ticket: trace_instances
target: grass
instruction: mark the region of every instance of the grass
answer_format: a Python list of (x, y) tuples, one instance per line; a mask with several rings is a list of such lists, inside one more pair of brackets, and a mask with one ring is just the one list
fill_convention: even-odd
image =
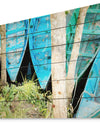
[(51, 93), (47, 91), (47, 92), (42, 93), (40, 88), (41, 87), (37, 86), (37, 82), (33, 82), (32, 80), (29, 81), (25, 80), (21, 86), (17, 86), (13, 84), (10, 86), (8, 85), (4, 87), (1, 94), (0, 95), (0, 118), (52, 118), (52, 108), (50, 109), (48, 109), (48, 105), (50, 105), (51, 104), (49, 99), (48, 98), (48, 94), (50, 94)]

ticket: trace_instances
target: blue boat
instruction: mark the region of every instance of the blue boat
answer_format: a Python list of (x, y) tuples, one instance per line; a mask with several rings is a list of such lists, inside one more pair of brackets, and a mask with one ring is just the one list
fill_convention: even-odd
[[(93, 61), (97, 53), (97, 50), (100, 45), (99, 41), (100, 37), (100, 26), (98, 25), (100, 21), (99, 22), (100, 16), (100, 4), (96, 5), (91, 5), (87, 11), (86, 17), (85, 19), (83, 31), (82, 36), (81, 42), (78, 43), (80, 43), (80, 46), (78, 58), (77, 60), (73, 60), (73, 61), (77, 61), (75, 75), (74, 74), (75, 81), (77, 84), (76, 78), (79, 81), (82, 76), (83, 78), (83, 75)], [(69, 27), (66, 28), (66, 34), (67, 38), (66, 43), (66, 61), (67, 59), (66, 68), (66, 72), (68, 72), (68, 66), (70, 59), (71, 54), (73, 46), (75, 33), (76, 31), (76, 25), (79, 13), (79, 10), (81, 9), (74, 9), (76, 10), (72, 10), (72, 16), (69, 21)], [(77, 44), (78, 42), (76, 42), (76, 46)]]
[(30, 53), (33, 65), (38, 79), (40, 85), (42, 89), (45, 89), (50, 78), (51, 72), (51, 34), (50, 30), (51, 28), (50, 19), (50, 15), (47, 15), (47, 16), (36, 18), (31, 19), (30, 22), (30, 27), (29, 34), (30, 32), (29, 39), (29, 45)]
[(76, 118), (96, 118), (100, 117), (100, 50), (99, 50), (97, 55), (95, 59), (92, 67), (87, 80), (85, 88), (82, 94), (82, 98), (78, 109), (76, 114)]
[(19, 69), (21, 65), (23, 58), (26, 48), (28, 40), (28, 20), (24, 20), (24, 21), (17, 22), (9, 24), (6, 25), (6, 65), (7, 71), (12, 82), (15, 82), (19, 71)]
[[(85, 73), (88, 69), (89, 67), (92, 63), (97, 55), (98, 51), (99, 51), (100, 43), (100, 25), (100, 4), (96, 5), (90, 6), (87, 12), (85, 20), (84, 25), (82, 36), (81, 42), (79, 42), (80, 44), (80, 46), (78, 58), (77, 60), (73, 60), (73, 61), (77, 61), (76, 68), (74, 76), (75, 83), (74, 88), (75, 86), (74, 92), (74, 96), (75, 96), (77, 85), (78, 87), (79, 85), (81, 89), (81, 85), (82, 84), (78, 85), (79, 80), (80, 82), (81, 78), (83, 78)], [(72, 16), (69, 22), (71, 25), (68, 27), (66, 29), (67, 42), (66, 43), (66, 61), (67, 59), (66, 68), (66, 72), (68, 72), (68, 65), (69, 63), (72, 50), (74, 41), (74, 39), (76, 28), (75, 24), (77, 23), (78, 13), (79, 15), (79, 10), (77, 9), (72, 11)], [(91, 107), (91, 109), (90, 111), (94, 113), (94, 109), (96, 108), (97, 109), (95, 105), (92, 105), (92, 103), (93, 103), (99, 106), (98, 107), (100, 110), (100, 105), (97, 104), (99, 103), (95, 103), (91, 101), (88, 103), (85, 101), (88, 99), (82, 99), (82, 102), (81, 102), (78, 110), (76, 116), (77, 117), (83, 118), (86, 117), (86, 118), (89, 117), (87, 108)], [(96, 116), (95, 114), (94, 117), (97, 117), (97, 115), (98, 114), (100, 116), (97, 112)], [(93, 78), (92, 80), (91, 84), (93, 82)], [(84, 115), (87, 114), (87, 116)], [(77, 41), (76, 44), (78, 43)], [(98, 66), (100, 65), (99, 63)], [(76, 105), (77, 107), (77, 102)], [(88, 105), (91, 104), (90, 106)], [(76, 18), (76, 22), (75, 20)], [(88, 91), (89, 93), (89, 90)], [(99, 91), (98, 92), (99, 94)]]

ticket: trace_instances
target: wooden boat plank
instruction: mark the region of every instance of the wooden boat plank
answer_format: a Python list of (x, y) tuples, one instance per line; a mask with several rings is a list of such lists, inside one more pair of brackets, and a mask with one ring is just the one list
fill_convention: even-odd
[[(51, 29), (50, 22), (50, 16), (48, 15), (40, 17), (30, 19), (30, 28), (29, 26), (30, 31), (29, 29), (29, 34), (38, 33), (44, 32), (47, 31)], [(35, 24), (35, 25), (34, 26), (34, 24)], [(44, 26), (45, 26), (45, 27), (44, 28)]]
[[(85, 30), (81, 33), (83, 34), (94, 35), (98, 35), (96, 34), (100, 35), (100, 30)], [(72, 33), (75, 33), (75, 30), (73, 30)]]
[(20, 37), (23, 33), (21, 32), (25, 31), (26, 27), (22, 27), (24, 28), (17, 29), (19, 30), (11, 31), (6, 32), (6, 36), (12, 34), (16, 33), (14, 34), (16, 35), (12, 35), (12, 38), (14, 36), (18, 36), (20, 31), (22, 34), (20, 34)]
[[(81, 108), (81, 111), (78, 111), (78, 113), (76, 115), (77, 118), (97, 118), (100, 117), (100, 104), (97, 103), (92, 101), (88, 101), (89, 100), (83, 99), (83, 102), (81, 103), (80, 108)], [(81, 107), (83, 107), (81, 108)], [(83, 109), (82, 108), (83, 108)]]
[(87, 13), (100, 13), (100, 9), (88, 9)]
[(40, 49), (44, 49), (50, 47), (51, 47), (51, 37), (50, 30), (49, 32), (41, 33), (36, 34), (38, 35), (33, 34), (29, 35), (30, 41), (32, 41), (34, 43), (34, 47), (32, 46), (30, 46), (30, 50), (37, 49), (35, 50)]

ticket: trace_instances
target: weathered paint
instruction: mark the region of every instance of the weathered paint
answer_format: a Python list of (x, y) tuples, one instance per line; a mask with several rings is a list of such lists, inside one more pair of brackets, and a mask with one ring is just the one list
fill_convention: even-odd
[[(79, 10), (81, 9), (77, 9), (70, 11), (66, 16), (66, 18), (67, 23), (65, 23), (69, 25), (66, 25), (70, 27), (66, 27), (66, 62), (67, 60), (66, 67), (66, 74), (68, 71), (68, 63), (70, 60), (72, 50), (73, 46), (75, 33), (73, 35), (72, 30), (75, 29), (76, 31), (76, 25), (74, 26), (70, 26), (73, 24), (77, 24), (77, 19), (79, 14)], [(67, 20), (67, 19), (69, 19), (69, 23)]]
[[(100, 98), (94, 98), (100, 96), (100, 88), (99, 81), (100, 73), (99, 75), (100, 67), (100, 41), (99, 43), (100, 35), (100, 31), (99, 33), (100, 25), (100, 21), (96, 21), (99, 19), (100, 19), (100, 14), (97, 12), (96, 14), (95, 11), (97, 8), (99, 12), (100, 10), (100, 5), (95, 5), (93, 9), (92, 6), (88, 9), (86, 19), (90, 18), (89, 17), (90, 12), (91, 14), (91, 18), (93, 15), (94, 21), (93, 23), (89, 23), (84, 25), (83, 36), (82, 41), (83, 39), (92, 40), (90, 41), (85, 41), (83, 46), (81, 42), (80, 51), (80, 52), (84, 53), (87, 55), (82, 54), (82, 56), (79, 56), (79, 58), (82, 57), (82, 59), (86, 58), (86, 60), (89, 59), (88, 63), (85, 61), (84, 60), (79, 62), (79, 64), (77, 60), (77, 65), (76, 72), (77, 72), (79, 68), (78, 77), (80, 77), (80, 74), (84, 73), (85, 69), (86, 71), (85, 65), (87, 68), (96, 56), (96, 58), (94, 62), (90, 72), (88, 78), (85, 88), (82, 95), (82, 99), (80, 103), (79, 108), (76, 114), (76, 117), (81, 118), (99, 117), (100, 117)], [(84, 68), (82, 68), (83, 66), (81, 65), (84, 65)], [(93, 56), (88, 56), (91, 55)]]
[[(86, 16), (83, 30), (82, 35), (81, 43), (79, 42), (76, 42), (76, 46), (80, 43), (80, 48), (78, 58), (78, 60), (74, 60), (72, 61), (77, 61), (75, 76), (75, 78), (78, 78), (79, 79), (84, 73), (89, 66), (90, 64), (93, 60), (96, 55), (97, 52), (96, 52), (98, 48), (100, 45), (99, 41), (100, 35), (99, 31), (100, 27), (100, 21), (96, 21), (100, 18), (100, 14), (98, 12), (97, 14), (93, 13), (92, 14), (87, 11), (87, 15)], [(70, 59), (71, 53), (73, 46), (74, 39), (76, 28), (76, 26), (69, 26), (71, 27), (67, 27), (66, 30), (67, 41), (66, 44), (66, 56), (68, 63), (66, 63), (66, 72), (68, 72), (68, 66)], [(77, 8), (76, 11), (75, 9), (73, 13), (72, 15), (72, 19), (70, 21), (71, 22), (75, 21), (73, 19), (75, 19), (74, 15), (75, 15), (74, 13), (76, 13), (77, 16), (79, 11)], [(100, 7), (100, 5), (96, 5), (94, 6), (90, 6), (88, 10), (93, 10), (95, 8), (99, 9)], [(92, 19), (92, 22), (88, 21), (91, 19)], [(80, 23), (79, 25), (81, 25)]]
[(100, 50), (99, 50), (95, 60), (92, 67), (87, 80), (85, 88), (83, 92), (82, 98), (77, 112), (76, 117), (79, 118), (85, 118), (96, 117), (100, 117), (100, 98), (97, 97), (100, 97), (100, 59), (97, 58), (100, 58)]
[[(40, 84), (41, 88), (45, 89), (51, 74), (51, 46), (50, 48), (51, 44), (51, 34), (50, 30), (51, 28), (50, 19), (50, 15), (48, 15), (43, 17), (31, 19), (30, 24), (30, 28), (29, 32), (33, 34), (30, 34), (29, 37), (29, 45), (30, 51), (32, 62), (34, 66), (35, 71)], [(45, 31), (48, 30), (50, 31)]]
[(6, 64), (8, 73), (12, 82), (15, 82), (16, 80), (17, 75), (22, 62), (25, 51), (27, 44), (28, 38), (28, 34), (27, 36), (28, 31), (27, 26), (28, 28), (28, 20), (24, 20), (26, 21), (15, 22), (17, 23), (7, 24), (6, 27), (6, 58), (7, 56), (6, 60)]

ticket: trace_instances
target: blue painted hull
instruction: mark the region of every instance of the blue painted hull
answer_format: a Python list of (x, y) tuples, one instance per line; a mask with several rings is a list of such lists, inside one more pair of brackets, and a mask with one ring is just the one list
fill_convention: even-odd
[(50, 21), (50, 17), (49, 15), (47, 16), (31, 19), (30, 24), (30, 29), (29, 34), (30, 32), (29, 39), (29, 46), (32, 62), (38, 79), (40, 85), (42, 89), (45, 89), (50, 78), (51, 72), (51, 47), (48, 46), (51, 46), (51, 35), (50, 31), (51, 27)]
[(89, 75), (88, 80), (87, 80), (85, 88), (83, 92), (81, 101), (78, 109), (76, 115), (77, 118), (87, 118), (100, 117), (100, 98), (97, 97), (100, 97), (100, 49), (99, 51), (94, 62), (90, 72)]
[(100, 36), (100, 32), (97, 31), (100, 29), (100, 28), (98, 19), (100, 19), (100, 14), (95, 12), (94, 10), (96, 9), (100, 10), (100, 5), (96, 5), (89, 7), (85, 20), (86, 21), (92, 20), (93, 22), (88, 23), (90, 24), (84, 24), (84, 26), (82, 38), (83, 41), (87, 39), (92, 41), (86, 41), (80, 44), (80, 50), (81, 56), (78, 57), (84, 60), (77, 62), (76, 72), (77, 71), (79, 70), (78, 74), (79, 78), (83, 76), (82, 75), (93, 61), (95, 58), (95, 60), (91, 69), (86, 83), (85, 88), (83, 92), (81, 101), (79, 105), (79, 107), (77, 111), (76, 116), (78, 118), (87, 118), (100, 117), (100, 98), (94, 98), (100, 96), (100, 89), (99, 80), (100, 74), (99, 76), (100, 64), (100, 42), (99, 40)]
[[(87, 12), (85, 20), (84, 25), (82, 36), (81, 43), (80, 41), (80, 46), (79, 53), (76, 66), (75, 75), (74, 77), (75, 79), (76, 84), (80, 79), (81, 78), (82, 78), (85, 72), (89, 67), (95, 57), (97, 53), (97, 50), (100, 45), (99, 40), (100, 36), (100, 32), (97, 31), (100, 30), (100, 26), (95, 24), (99, 24), (99, 20), (98, 22), (95, 21), (100, 19), (100, 15), (99, 13), (97, 14), (94, 13), (94, 9), (98, 9), (98, 10), (100, 9), (100, 5), (97, 5), (89, 7), (88, 11)], [(73, 48), (74, 38), (76, 31), (76, 25), (79, 13), (79, 9), (76, 9), (71, 13), (71, 17), (69, 21), (66, 21), (70, 23), (66, 26), (70, 26), (66, 28), (66, 39), (67, 37), (66, 44), (66, 59), (68, 62), (70, 61), (71, 53)], [(66, 63), (66, 72), (68, 72), (68, 65), (69, 63)], [(67, 18), (66, 19), (66, 20), (70, 18), (69, 17)], [(92, 10), (91, 12), (89, 11)], [(92, 41), (89, 41), (90, 40)]]
[(21, 65), (23, 58), (26, 48), (28, 39), (28, 20), (24, 20), (26, 21), (15, 22), (17, 23), (7, 24), (6, 27), (6, 67), (10, 78), (12, 82), (15, 82), (17, 77), (17, 75), (19, 71), (19, 69)]

